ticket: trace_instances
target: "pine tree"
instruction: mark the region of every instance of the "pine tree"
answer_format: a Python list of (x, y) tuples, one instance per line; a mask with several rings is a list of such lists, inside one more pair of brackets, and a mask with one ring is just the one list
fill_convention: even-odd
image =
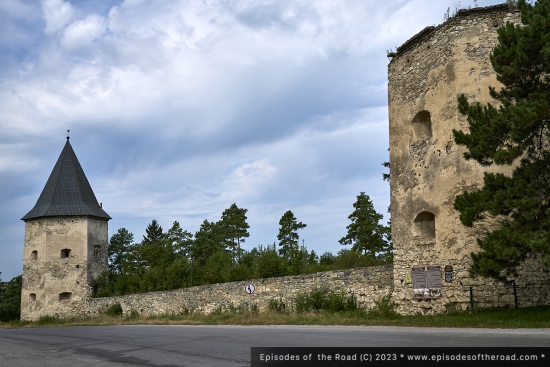
[(144, 235), (142, 241), (132, 249), (132, 256), (135, 260), (134, 262), (137, 267), (138, 272), (141, 273), (153, 267), (165, 267), (170, 260), (167, 252), (165, 248), (166, 247), (165, 234), (162, 228), (155, 219), (146, 228), (146, 235)]
[(193, 243), (193, 234), (187, 231), (182, 229), (178, 221), (174, 221), (172, 226), (166, 234), (166, 239), (172, 251), (176, 257), (182, 257), (189, 258), (191, 253), (191, 247)]
[(245, 219), (247, 219), (246, 214), (248, 210), (243, 208), (238, 208), (234, 202), (230, 207), (223, 212), (220, 223), (225, 237), (224, 241), (227, 247), (231, 250), (232, 254), (233, 262), (240, 261), (241, 249), (241, 243), (245, 243), (245, 238), (250, 236), (248, 230), (249, 226)]
[(224, 251), (224, 235), (221, 227), (220, 222), (209, 222), (208, 220), (204, 220), (199, 229), (195, 234), (195, 239), (191, 248), (191, 253), (192, 259), (202, 265), (206, 264), (209, 258), (219, 251)]
[(500, 217), (500, 226), (478, 241), (481, 252), (472, 254), (473, 265), (470, 270), (471, 275), (480, 275), (503, 279), (515, 273), (515, 268), (531, 253), (542, 253), (544, 266), (550, 270), (550, 145), (550, 0), (540, 0), (532, 5), (523, 0), (519, 0), (517, 4), (521, 12), (522, 25), (507, 24), (498, 30), (498, 43), (490, 57), (499, 82), (504, 86), (500, 91), (490, 87), (490, 93), (497, 103), (498, 108), (492, 104), (482, 105), (478, 103), (471, 105), (463, 94), (459, 98), (459, 111), (468, 116), (469, 132), (453, 131), (456, 143), (466, 146), (467, 151), (464, 155), (466, 159), (473, 159), (483, 165), (516, 165), (511, 177), (502, 174), (484, 173), (484, 188), (471, 192), (465, 192), (456, 198), (455, 207), (460, 213), (460, 219), (464, 225), (469, 226), (488, 215)]
[(279, 223), (280, 227), (278, 236), (277, 237), (279, 241), (279, 254), (286, 258), (290, 258), (291, 253), (299, 251), (298, 241), (299, 239), (298, 230), (306, 227), (307, 225), (301, 222), (297, 222), (297, 220), (292, 212), (289, 209), (281, 218)]
[(124, 270), (124, 262), (126, 261), (128, 253), (134, 239), (132, 233), (125, 228), (119, 228), (116, 234), (111, 236), (109, 245), (108, 249), (109, 263), (109, 270), (113, 273), (122, 274)]
[(348, 234), (339, 241), (341, 245), (352, 245), (352, 250), (368, 256), (373, 259), (386, 254), (391, 250), (391, 246), (387, 239), (390, 233), (389, 228), (378, 223), (383, 219), (383, 215), (376, 212), (374, 208), (373, 204), (368, 195), (363, 192), (361, 192), (353, 206), (355, 210), (348, 218), (353, 222), (346, 227)]

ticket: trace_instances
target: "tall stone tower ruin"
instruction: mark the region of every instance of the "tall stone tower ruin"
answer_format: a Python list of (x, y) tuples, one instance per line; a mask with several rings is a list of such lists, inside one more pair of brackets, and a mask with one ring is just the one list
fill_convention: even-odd
[(88, 300), (92, 293), (91, 284), (103, 271), (107, 270), (108, 260), (108, 220), (111, 219), (98, 202), (67, 137), (66, 143), (34, 208), (21, 219), (25, 222), (25, 232), (23, 262), (23, 277), (21, 305), (21, 320), (36, 320), (45, 315), (61, 317), (85, 314)]
[[(469, 229), (463, 226), (453, 205), (456, 196), (464, 191), (471, 191), (483, 187), (483, 171), (511, 173), (512, 167), (483, 167), (473, 160), (468, 161), (463, 158), (465, 148), (454, 143), (452, 130), (468, 130), (468, 122), (458, 111), (457, 97), (463, 92), (470, 102), (494, 103), (489, 94), (489, 86), (500, 87), (490, 61), (490, 54), (498, 42), (496, 30), (507, 22), (520, 23), (519, 10), (503, 4), (489, 7), (460, 10), (456, 15), (437, 27), (427, 27), (398, 48), (388, 66), (388, 91), (390, 144), (392, 237), (394, 244), (394, 296), (400, 305), (399, 310), (402, 314), (421, 313), (425, 314), (445, 312), (448, 307), (463, 309), (471, 307), (488, 307), (515, 306), (513, 283), (480, 278), (470, 279), (467, 272), (471, 264), (471, 253), (480, 251), (476, 239), (485, 234), (493, 224), (487, 221)], [(548, 272), (544, 272), (540, 263), (533, 256), (520, 269), (520, 274), (515, 280), (520, 307), (524, 306), (550, 303), (550, 285)]]

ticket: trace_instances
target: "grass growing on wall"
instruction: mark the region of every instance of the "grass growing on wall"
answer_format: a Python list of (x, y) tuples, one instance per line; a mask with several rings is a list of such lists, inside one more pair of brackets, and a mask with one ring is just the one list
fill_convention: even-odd
[(311, 311), (299, 313), (272, 309), (260, 312), (243, 309), (236, 309), (223, 311), (219, 310), (208, 315), (189, 312), (175, 315), (169, 314), (145, 317), (133, 312), (129, 315), (113, 316), (105, 315), (98, 317), (89, 317), (62, 319), (45, 317), (35, 322), (14, 321), (10, 323), (0, 323), (0, 327), (9, 328), (55, 326), (68, 326), (133, 325), (137, 324), (144, 325), (334, 325), (357, 326), (394, 326), (417, 327), (465, 327), (488, 328), (550, 328), (550, 306), (541, 306), (517, 309), (509, 308), (478, 309), (471, 311), (463, 311), (440, 315), (428, 316), (419, 315), (413, 316), (401, 316), (395, 313), (391, 305), (386, 301), (382, 300), (373, 308), (368, 311), (358, 310), (343, 312)]

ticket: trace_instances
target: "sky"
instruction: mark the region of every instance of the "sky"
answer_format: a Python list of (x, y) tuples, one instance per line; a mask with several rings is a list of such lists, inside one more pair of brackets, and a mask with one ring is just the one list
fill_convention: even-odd
[[(250, 236), (243, 248), (276, 243), (280, 217), (288, 210), (308, 226), (298, 232), (306, 247), (320, 255), (326, 251), (338, 253), (357, 195), (364, 191), (373, 201), (375, 209), (388, 220), (389, 184), (381, 178), (386, 169), (381, 164), (388, 160), (387, 54), (427, 26), (440, 24), (447, 9), (474, 7), (474, 1), (434, 0), (332, 0), (298, 1), (264, 0), (149, 0), (1, 0), (0, 5), (0, 230), (0, 277), (4, 282), (22, 273), (24, 222), (20, 220), (35, 204), (66, 141), (66, 130), (70, 130), (70, 141), (99, 202), (110, 216), (109, 237), (123, 227), (133, 233), (136, 242), (141, 240), (147, 225), (155, 218), (166, 231), (176, 219), (183, 228), (195, 234), (204, 220), (217, 221), (231, 204), (247, 209)], [(477, 6), (494, 5), (505, 1), (477, 0)]]

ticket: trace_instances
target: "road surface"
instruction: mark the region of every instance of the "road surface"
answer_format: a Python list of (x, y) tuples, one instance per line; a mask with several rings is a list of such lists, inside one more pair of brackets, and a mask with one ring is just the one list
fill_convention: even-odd
[(453, 346), (476, 347), (509, 346), (550, 347), (550, 329), (468, 329), (446, 328), (308, 326), (201, 326), (127, 325), (121, 326), (54, 327), (18, 329), (0, 329), (0, 366), (120, 366), (250, 366), (250, 347), (297, 347), (301, 346), (318, 347), (398, 347)]

